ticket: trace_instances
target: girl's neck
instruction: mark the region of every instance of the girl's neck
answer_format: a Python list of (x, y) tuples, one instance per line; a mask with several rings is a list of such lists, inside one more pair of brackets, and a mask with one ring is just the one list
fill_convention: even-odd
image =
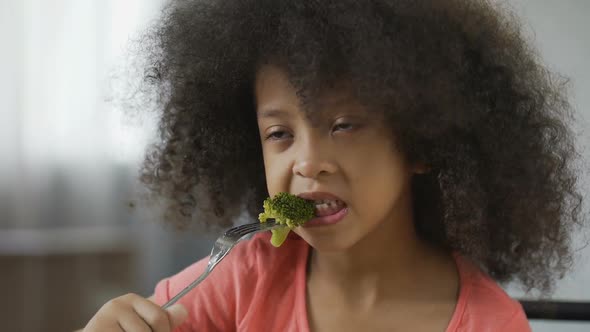
[(310, 279), (323, 280), (336, 289), (341, 289), (352, 297), (362, 294), (375, 294), (374, 298), (381, 296), (397, 296), (409, 291), (419, 282), (427, 282), (426, 276), (435, 274), (437, 270), (448, 269), (449, 259), (448, 255), (440, 252), (419, 238), (415, 231), (411, 217), (409, 214), (406, 220), (397, 219), (381, 223), (378, 227), (348, 250), (336, 252), (322, 252), (312, 251), (309, 263), (309, 271)]
[(335, 252), (321, 252), (313, 251), (311, 255), (310, 267), (311, 271), (321, 273), (325, 275), (330, 275), (337, 280), (342, 279), (378, 276), (387, 276), (391, 274), (397, 274), (396, 271), (407, 271), (408, 267), (414, 266), (426, 247), (416, 236), (413, 230), (404, 230), (403, 235), (401, 232), (396, 234), (387, 233), (380, 229), (376, 230), (347, 250)]

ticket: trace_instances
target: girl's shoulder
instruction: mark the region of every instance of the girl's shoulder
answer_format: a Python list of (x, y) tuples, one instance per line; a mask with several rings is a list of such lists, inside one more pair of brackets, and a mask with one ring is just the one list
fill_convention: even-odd
[[(251, 240), (240, 242), (198, 287), (202, 289), (211, 286), (223, 285), (225, 287), (240, 287), (249, 285), (253, 282), (278, 282), (277, 278), (284, 279), (289, 279), (289, 271), (295, 272), (293, 268), (296, 263), (306, 259), (308, 251), (308, 244), (299, 237), (290, 235), (281, 247), (276, 248), (270, 242), (270, 232), (255, 235)], [(161, 295), (173, 296), (206, 270), (208, 260), (207, 256), (174, 275), (159, 282), (156, 291), (166, 283), (167, 289), (166, 294)]]
[(489, 276), (467, 258), (455, 252), (455, 259), (460, 277), (460, 291), (456, 308), (447, 332), (464, 331), (531, 331), (528, 321), (520, 302), (512, 298)]
[[(270, 234), (262, 233), (254, 236), (251, 240), (240, 242), (212, 272), (204, 281), (179, 301), (189, 311), (189, 318), (185, 324), (188, 331), (193, 326), (197, 326), (202, 330), (234, 330), (241, 325), (253, 326), (262, 322), (263, 314), (271, 306), (283, 304), (285, 308), (291, 308), (300, 300), (296, 293), (299, 288), (293, 285), (305, 286), (301, 279), (304, 275), (308, 251), (308, 244), (297, 236), (290, 236), (281, 247), (277, 248), (270, 243)], [(163, 304), (198, 277), (206, 269), (208, 258), (207, 256), (177, 274), (162, 280), (157, 284), (154, 295), (156, 303)]]

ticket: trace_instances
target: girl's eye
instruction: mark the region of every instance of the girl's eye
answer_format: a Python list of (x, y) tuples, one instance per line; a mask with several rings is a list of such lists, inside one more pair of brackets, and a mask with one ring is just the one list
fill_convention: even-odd
[(278, 130), (272, 132), (266, 136), (266, 140), (280, 140), (290, 138), (290, 134), (286, 131)]
[(334, 131), (349, 131), (355, 128), (355, 127), (353, 124), (349, 123), (341, 123), (334, 125), (333, 130)]

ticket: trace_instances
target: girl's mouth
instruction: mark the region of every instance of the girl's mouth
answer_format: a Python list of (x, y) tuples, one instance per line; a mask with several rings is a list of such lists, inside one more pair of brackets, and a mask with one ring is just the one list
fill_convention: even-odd
[(347, 205), (341, 200), (336, 199), (334, 200), (316, 200), (315, 217), (309, 221), (304, 224), (303, 227), (311, 227), (329, 225), (335, 224), (342, 220), (346, 215), (348, 211)]

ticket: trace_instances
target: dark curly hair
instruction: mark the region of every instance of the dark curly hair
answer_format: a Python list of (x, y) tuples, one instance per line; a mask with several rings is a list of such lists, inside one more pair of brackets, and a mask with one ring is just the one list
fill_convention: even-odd
[(472, 259), (499, 282), (518, 281), (527, 289), (551, 290), (556, 276), (562, 277), (572, 263), (570, 232), (582, 222), (581, 203), (573, 161), (577, 155), (570, 127), (574, 115), (565, 94), (566, 80), (547, 71), (522, 33), (518, 19), (509, 9), (481, 0), (410, 1), (394, 0), (308, 0), (198, 0), (169, 2), (160, 18), (141, 40), (142, 51), (149, 61), (142, 83), (158, 95), (160, 141), (149, 149), (140, 177), (155, 197), (166, 198), (166, 218), (184, 226), (195, 220), (213, 226), (229, 226), (244, 210), (255, 219), (267, 194), (255, 112), (254, 81), (259, 66), (270, 63), (283, 67), (304, 103), (313, 103), (319, 92), (342, 81), (350, 83), (354, 96), (371, 110), (386, 116), (399, 148), (412, 161), (425, 163), (431, 171), (414, 177), (415, 224), (419, 234), (431, 242), (458, 251)]

